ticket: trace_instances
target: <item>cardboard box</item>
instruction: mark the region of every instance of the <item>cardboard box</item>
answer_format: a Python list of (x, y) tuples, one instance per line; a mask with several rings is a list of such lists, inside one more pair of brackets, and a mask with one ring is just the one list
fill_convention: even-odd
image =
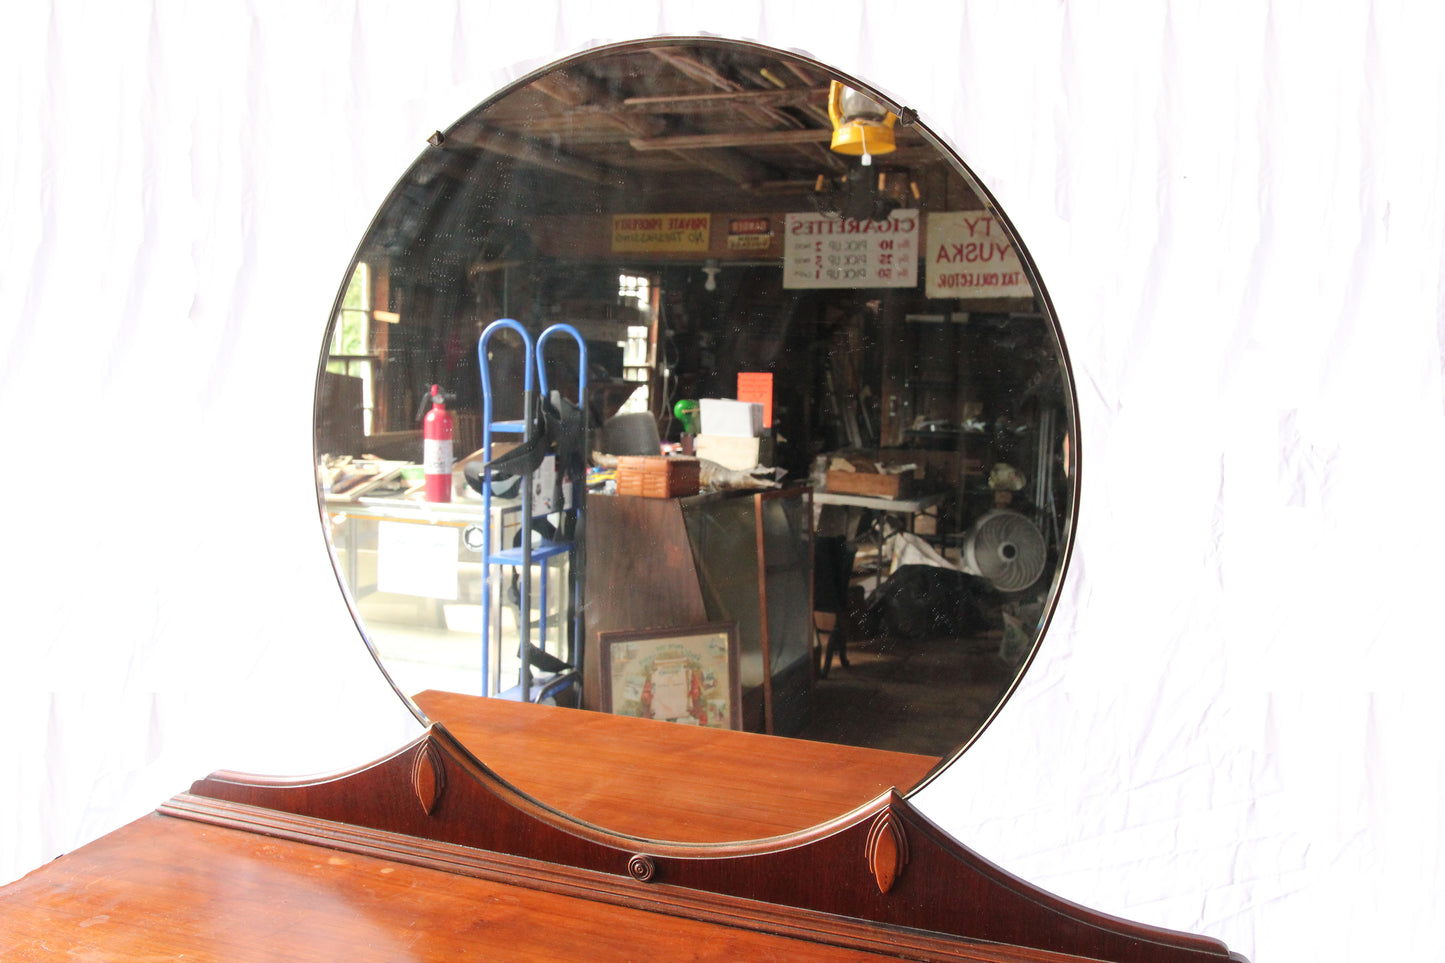
[(745, 471), (759, 465), (761, 456), (761, 439), (737, 437), (723, 435), (701, 434), (694, 438), (694, 451), (698, 458), (710, 460), (732, 470)]
[(700, 465), (698, 459), (682, 457), (626, 456), (619, 458), (616, 477), (618, 494), (655, 498), (671, 498), (698, 495), (700, 488)]
[(832, 493), (889, 498), (906, 498), (911, 495), (914, 477), (913, 469), (896, 474), (881, 474), (869, 472), (827, 471), (825, 479), (825, 490)]

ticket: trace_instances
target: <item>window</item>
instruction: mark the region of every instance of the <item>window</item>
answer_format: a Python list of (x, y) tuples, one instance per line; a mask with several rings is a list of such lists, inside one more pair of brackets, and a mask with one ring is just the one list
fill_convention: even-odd
[(620, 409), (618, 413), (639, 413), (649, 411), (648, 383), (650, 372), (648, 357), (649, 328), (644, 325), (628, 325), (627, 330), (627, 339), (623, 344), (623, 376), (625, 381), (641, 383)]
[[(641, 383), (619, 410), (619, 413), (644, 413), (650, 411), (648, 383), (651, 375), (649, 326), (645, 324), (627, 326), (627, 340), (619, 344), (623, 349), (623, 376), (625, 381)], [(651, 301), (651, 284), (648, 277), (620, 273), (618, 280), (618, 298), (625, 305), (631, 306), (634, 301), (636, 309), (645, 316), (650, 313)]]
[(635, 299), (639, 310), (647, 311), (650, 306), (650, 283), (647, 277), (623, 274), (619, 276), (619, 288), (618, 295), (624, 302)]
[(326, 370), (333, 373), (359, 378), (362, 383), (362, 428), (365, 436), (373, 433), (374, 400), (374, 374), (377, 357), (371, 350), (371, 273), (366, 263), (358, 263), (349, 282), (333, 333)]

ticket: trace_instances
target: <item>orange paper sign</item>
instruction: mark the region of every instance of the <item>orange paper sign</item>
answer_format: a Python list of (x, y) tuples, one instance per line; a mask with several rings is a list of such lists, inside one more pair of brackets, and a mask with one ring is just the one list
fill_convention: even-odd
[(763, 426), (770, 429), (772, 425), (773, 374), (769, 372), (740, 372), (738, 376), (737, 397), (739, 401), (762, 404)]

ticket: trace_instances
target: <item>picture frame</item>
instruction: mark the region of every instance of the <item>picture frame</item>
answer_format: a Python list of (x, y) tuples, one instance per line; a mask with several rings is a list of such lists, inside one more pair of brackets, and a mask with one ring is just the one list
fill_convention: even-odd
[(736, 622), (731, 621), (645, 630), (617, 630), (599, 634), (602, 709), (608, 713), (694, 725), (736, 730), (741, 728), (741, 686), (739, 670), (739, 640)]

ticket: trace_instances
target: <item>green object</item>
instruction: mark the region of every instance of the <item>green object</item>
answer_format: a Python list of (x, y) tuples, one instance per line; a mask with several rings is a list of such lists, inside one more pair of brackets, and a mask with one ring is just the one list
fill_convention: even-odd
[(698, 425), (697, 420), (699, 412), (699, 405), (697, 401), (685, 399), (677, 402), (674, 407), (674, 414), (682, 422), (684, 433), (691, 435), (698, 435)]

